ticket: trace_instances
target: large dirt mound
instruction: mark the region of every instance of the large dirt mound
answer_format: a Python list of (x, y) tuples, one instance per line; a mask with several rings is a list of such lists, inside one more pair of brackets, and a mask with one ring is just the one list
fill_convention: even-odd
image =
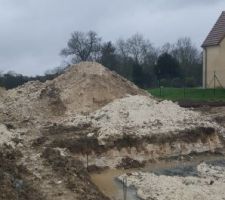
[(82, 62), (81, 64), (75, 65), (71, 67), (62, 75), (53, 80), (56, 87), (60, 89), (61, 93), (60, 93), (62, 101), (66, 106), (69, 111), (87, 112), (96, 110), (110, 102), (115, 99), (124, 97), (128, 94), (132, 95), (143, 94), (147, 94), (132, 83), (122, 77), (116, 73), (111, 71), (103, 66), (97, 63), (93, 62)]
[(99, 64), (94, 62), (82, 62), (82, 63), (69, 67), (63, 74), (53, 80), (42, 83), (36, 81), (27, 83), (17, 88), (8, 91), (0, 104), (0, 111), (4, 106), (4, 110), (10, 118), (22, 119), (24, 121), (38, 121), (38, 119), (44, 120), (54, 116), (63, 116), (69, 113), (88, 113), (97, 110), (115, 99), (122, 98), (129, 94), (132, 95), (148, 95), (147, 93), (140, 89), (132, 83), (114, 72), (111, 71)]

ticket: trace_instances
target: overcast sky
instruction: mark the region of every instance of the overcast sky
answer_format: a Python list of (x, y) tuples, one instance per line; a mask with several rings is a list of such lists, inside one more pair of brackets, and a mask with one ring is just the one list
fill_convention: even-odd
[(59, 66), (63, 59), (59, 54), (60, 50), (65, 47), (71, 33), (76, 30), (83, 31), (94, 30), (102, 37), (104, 41), (110, 40), (114, 41), (119, 38), (126, 38), (137, 32), (142, 34), (152, 42), (155, 47), (159, 46), (167, 42), (174, 42), (180, 37), (189, 36), (198, 48), (199, 47), (223, 10), (225, 10), (225, 0), (0, 0), (0, 23), (1, 27), (0, 34), (0, 71), (6, 72), (12, 70), (18, 73), (29, 75), (43, 74), (47, 70)]

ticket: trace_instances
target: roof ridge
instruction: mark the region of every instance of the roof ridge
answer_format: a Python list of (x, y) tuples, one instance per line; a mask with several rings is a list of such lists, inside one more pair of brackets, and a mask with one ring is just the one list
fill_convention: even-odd
[(203, 49), (205, 47), (212, 46), (216, 46), (220, 44), (221, 42), (225, 37), (225, 11), (222, 11), (222, 12), (218, 19), (211, 30), (208, 35), (204, 41), (202, 45)]

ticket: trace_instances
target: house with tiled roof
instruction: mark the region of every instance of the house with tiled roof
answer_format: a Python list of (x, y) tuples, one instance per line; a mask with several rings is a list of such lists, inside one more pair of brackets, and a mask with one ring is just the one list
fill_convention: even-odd
[(220, 16), (216, 23), (210, 32), (205, 40), (202, 45), (203, 51), (203, 87), (208, 88), (213, 88), (215, 84), (216, 87), (221, 87), (221, 86), (225, 87), (225, 10)]

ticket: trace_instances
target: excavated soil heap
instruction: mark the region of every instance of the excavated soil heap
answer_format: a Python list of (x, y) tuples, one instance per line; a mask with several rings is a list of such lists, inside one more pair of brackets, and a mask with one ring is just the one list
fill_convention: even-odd
[[(192, 152), (212, 151), (223, 146), (221, 142), (224, 130), (210, 118), (206, 118), (200, 114), (180, 107), (172, 102), (155, 100), (148, 94), (117, 74), (96, 63), (85, 62), (70, 67), (60, 76), (50, 81), (43, 83), (36, 81), (28, 83), (15, 89), (6, 91), (0, 99), (0, 149), (4, 142), (13, 147), (16, 152), (21, 152), (22, 156), (17, 158), (12, 162), (8, 162), (8, 156), (0, 156), (0, 173), (0, 184), (5, 186), (0, 192), (7, 195), (5, 199), (15, 199), (18, 189), (20, 193), (17, 199), (30, 199), (30, 194), (35, 194), (39, 199), (39, 194), (43, 194), (46, 200), (76, 200), (100, 200), (107, 199), (91, 182), (88, 172), (85, 168), (87, 156), (89, 164), (99, 167), (117, 166), (128, 167), (120, 164), (120, 158), (128, 164), (139, 166), (142, 161), (158, 158), (162, 158), (181, 154), (186, 155)], [(29, 173), (24, 173), (18, 168), (22, 164)], [(1, 165), (7, 163), (15, 167), (8, 171), (8, 165)], [(28, 184), (32, 187), (20, 187)], [(203, 135), (202, 130), (208, 130)], [(133, 184), (137, 189), (139, 185)]]
[(0, 111), (6, 111), (11, 117), (25, 121), (30, 121), (32, 120), (36, 122), (39, 120), (48, 119), (53, 116), (63, 116), (69, 113), (88, 113), (98, 109), (115, 99), (121, 98), (129, 94), (132, 95), (147, 95), (147, 93), (140, 89), (130, 82), (114, 72), (111, 71), (99, 64), (94, 62), (82, 62), (82, 63), (69, 67), (63, 74), (53, 80), (48, 81), (44, 83), (41, 83), (37, 81), (27, 83), (17, 88), (7, 91), (0, 103)]
[(141, 94), (143, 95), (147, 94), (132, 83), (122, 77), (116, 73), (109, 70), (101, 65), (97, 63), (84, 62), (77, 65), (71, 67), (62, 75), (53, 80), (53, 82), (57, 88), (59, 88), (62, 101), (69, 111), (88, 112), (96, 110), (112, 101), (112, 100), (124, 97), (128, 94), (133, 95)]

